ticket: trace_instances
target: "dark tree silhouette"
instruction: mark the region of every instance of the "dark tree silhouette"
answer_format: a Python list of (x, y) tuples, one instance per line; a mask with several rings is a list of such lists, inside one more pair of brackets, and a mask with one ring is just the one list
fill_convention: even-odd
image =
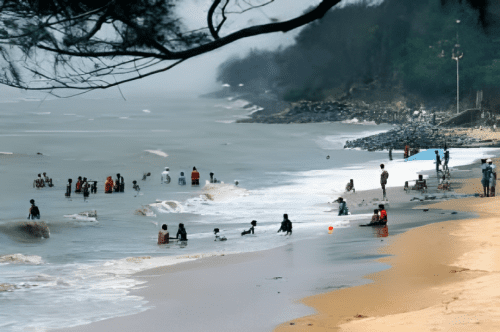
[(322, 0), (299, 16), (286, 21), (270, 19), (270, 23), (250, 26), (229, 33), (228, 17), (237, 22), (238, 15), (280, 1), (286, 6), (286, 0), (214, 0), (207, 10), (206, 26), (195, 30), (187, 29), (176, 7), (178, 0), (18, 0), (0, 0), (0, 84), (31, 90), (47, 90), (56, 95), (57, 89), (79, 89), (82, 93), (96, 89), (104, 89), (166, 71), (191, 58), (217, 49), (244, 38), (275, 32), (286, 32), (319, 19), (341, 0)]

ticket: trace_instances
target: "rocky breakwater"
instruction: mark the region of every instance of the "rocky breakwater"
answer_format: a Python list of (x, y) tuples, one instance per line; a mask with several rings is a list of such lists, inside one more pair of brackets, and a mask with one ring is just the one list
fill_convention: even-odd
[[(401, 124), (418, 117), (425, 115), (429, 117), (430, 113), (423, 111), (415, 111), (411, 109), (402, 107), (396, 103), (392, 103), (379, 101), (368, 104), (363, 101), (355, 100), (348, 101), (320, 101), (316, 102), (308, 101), (303, 101), (285, 105), (281, 104), (280, 107), (275, 107), (275, 111), (264, 106), (262, 110), (253, 113), (250, 118), (240, 120), (237, 122), (250, 123), (299, 123), (322, 122), (347, 121), (356, 123), (369, 122), (378, 124), (382, 123)], [(260, 106), (258, 100), (255, 104)]]
[(426, 123), (412, 123), (402, 125), (387, 132), (362, 138), (355, 140), (346, 142), (343, 148), (359, 148), (370, 151), (393, 149), (403, 149), (407, 143), (413, 148), (416, 147), (424, 149), (435, 148), (443, 148), (446, 142), (447, 147), (455, 147), (460, 148), (486, 146), (478, 139), (474, 138), (462, 133), (457, 133), (452, 129), (446, 129)]

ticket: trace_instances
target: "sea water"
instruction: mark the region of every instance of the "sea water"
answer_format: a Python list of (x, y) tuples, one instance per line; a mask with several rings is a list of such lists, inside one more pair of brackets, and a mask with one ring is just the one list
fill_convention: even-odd
[[(137, 98), (129, 100), (75, 98), (71, 99), (17, 101), (0, 104), (0, 176), (1, 180), (0, 259), (0, 284), (8, 284), (16, 288), (0, 293), (0, 331), (42, 330), (82, 324), (111, 317), (135, 313), (148, 308), (143, 298), (127, 295), (131, 288), (140, 286), (140, 282), (129, 277), (132, 273), (157, 266), (175, 264), (208, 256), (268, 249), (285, 245), (285, 237), (276, 234), (285, 212), (294, 223), (294, 237), (288, 240), (317, 238), (326, 234), (325, 229), (331, 225), (337, 228), (349, 227), (352, 220), (367, 219), (369, 215), (334, 216), (321, 205), (338, 197), (351, 177), (355, 179), (356, 190), (379, 188), (379, 163), (385, 163), (390, 173), (389, 186), (399, 186), (422, 170), (435, 168), (432, 161), (403, 162), (402, 151), (394, 151), (394, 160), (389, 162), (387, 152), (372, 152), (342, 149), (345, 141), (392, 129), (389, 125), (330, 123), (292, 124), (251, 124), (234, 122), (254, 111), (241, 100), (215, 100), (192, 98)], [(30, 199), (34, 199), (50, 229), (50, 239), (28, 239), (21, 237), (15, 224), (27, 218)], [(98, 182), (98, 193), (86, 199), (74, 192), (69, 199), (64, 197), (67, 180), (73, 178), (73, 191), (78, 175)], [(178, 223), (184, 223), (188, 233), (189, 243), (157, 245), (157, 234), (162, 224), (167, 224), (171, 235), (175, 236)], [(451, 149), (450, 167), (467, 164), (493, 151), (486, 149), (465, 150)], [(125, 193), (103, 194), (107, 175), (115, 178), (118, 172), (125, 178)], [(43, 171), (53, 178), (54, 188), (33, 189), (33, 180)], [(190, 173), (194, 166), (201, 172), (200, 187), (190, 186)], [(257, 220), (256, 236), (240, 237), (241, 231), (250, 228), (251, 220)], [(214, 227), (223, 230), (228, 242), (214, 242)], [(97, 210), (97, 221), (74, 215), (88, 210)], [(169, 166), (172, 182), (161, 185), (161, 172)], [(224, 184), (207, 184), (210, 171)], [(177, 180), (181, 171), (186, 175), (187, 186), (178, 186)], [(150, 208), (150, 216), (137, 215), (136, 209)], [(132, 180), (138, 181), (140, 192), (132, 190)]]

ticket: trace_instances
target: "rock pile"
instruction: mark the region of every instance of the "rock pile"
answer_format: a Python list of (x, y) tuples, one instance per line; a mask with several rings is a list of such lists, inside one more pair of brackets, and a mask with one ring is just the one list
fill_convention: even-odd
[(426, 149), (431, 148), (444, 147), (445, 143), (449, 147), (469, 147), (479, 143), (479, 139), (471, 138), (464, 134), (456, 135), (453, 130), (445, 129), (426, 123), (419, 122), (402, 125), (387, 132), (362, 138), (355, 140), (346, 142), (343, 148), (361, 148), (369, 151), (386, 150), (390, 148), (397, 149), (404, 149), (406, 143), (408, 142), (411, 148), (416, 147)]

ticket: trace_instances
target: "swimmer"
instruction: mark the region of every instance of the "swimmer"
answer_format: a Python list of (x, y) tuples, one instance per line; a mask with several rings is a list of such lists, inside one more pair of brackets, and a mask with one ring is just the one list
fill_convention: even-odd
[(162, 244), (169, 243), (169, 233), (167, 229), (167, 225), (165, 224), (163, 224), (158, 234), (158, 244)]
[(226, 241), (227, 239), (222, 233), (219, 229), (220, 228), (215, 228), (214, 230), (215, 240), (213, 241)]
[(29, 210), (29, 214), (27, 219), (31, 219), (32, 220), (36, 219), (40, 219), (40, 212), (38, 208), (35, 204), (35, 201), (32, 199), (30, 200), (31, 206)]
[(251, 227), (248, 231), (244, 231), (240, 234), (243, 236), (244, 235), (250, 234), (254, 234), (254, 228), (256, 227), (257, 223), (256, 219), (255, 221), (254, 219), (251, 223)]
[(187, 241), (187, 233), (183, 223), (179, 223), (178, 230), (177, 235), (176, 233), (176, 238), (180, 240), (181, 241)]
[(284, 235), (291, 235), (292, 233), (292, 222), (288, 219), (288, 215), (284, 213), (283, 217), (283, 221), (282, 221), (280, 229), (279, 228), (278, 233), (281, 231), (287, 233)]
[(140, 190), (139, 184), (138, 186), (136, 179), (135, 181), (134, 179), (133, 184), (133, 189), (138, 193)]
[(169, 175), (169, 167), (165, 167), (165, 169), (161, 174), (161, 181), (162, 185), (164, 183), (169, 184), (171, 180), (170, 176)]

